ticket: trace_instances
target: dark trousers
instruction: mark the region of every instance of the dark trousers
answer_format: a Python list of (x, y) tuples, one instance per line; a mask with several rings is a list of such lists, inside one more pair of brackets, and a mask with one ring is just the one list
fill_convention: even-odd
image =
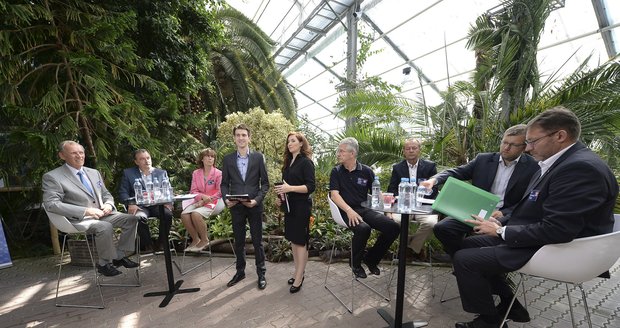
[[(353, 231), (352, 248), (352, 267), (360, 267), (366, 245), (371, 233), (371, 229), (377, 229), (380, 233), (374, 245), (368, 251), (366, 255), (366, 261), (370, 264), (377, 265), (385, 254), (391, 245), (398, 236), (400, 231), (400, 227), (398, 223), (382, 214), (370, 209), (364, 208), (355, 208), (354, 210), (361, 216), (364, 222), (349, 228)], [(343, 218), (348, 225), (348, 218), (346, 214), (343, 214)]]
[(260, 276), (265, 274), (266, 270), (265, 263), (265, 255), (262, 243), (262, 218), (263, 208), (262, 204), (256, 206), (252, 208), (248, 208), (241, 204), (237, 204), (230, 209), (232, 217), (232, 223), (234, 238), (234, 245), (236, 256), (236, 269), (237, 273), (244, 273), (246, 265), (245, 252), (246, 221), (250, 227), (250, 232), (253, 245), (255, 252), (255, 262), (257, 274)]
[(513, 291), (507, 283), (505, 274), (513, 271), (519, 268), (511, 268), (503, 266), (498, 260), (496, 253), (497, 247), (506, 247), (506, 245), (497, 246), (504, 243), (501, 238), (486, 236), (473, 236), (467, 238), (462, 241), (462, 249), (457, 251), (453, 257), (453, 264), (463, 308), (467, 312), (493, 316), (498, 316), (492, 294), (499, 295), (502, 301), (509, 302), (513, 295)]
[(463, 223), (457, 220), (447, 217), (439, 222), (433, 227), (433, 231), (437, 239), (442, 243), (444, 251), (453, 258), (456, 252), (462, 248), (463, 248), (462, 244), (466, 236), (470, 234), (473, 230), (470, 226)]
[[(140, 249), (145, 250), (153, 247), (153, 243), (151, 237), (147, 218), (151, 217), (155, 217), (159, 218), (159, 206), (151, 206), (149, 207), (141, 207), (137, 214), (141, 218), (138, 222), (137, 233), (140, 238)], [(172, 218), (172, 212), (168, 208), (164, 208), (164, 217), (166, 222), (171, 222)], [(140, 215), (141, 212), (146, 213), (146, 217)], [(166, 245), (159, 245), (162, 246)]]

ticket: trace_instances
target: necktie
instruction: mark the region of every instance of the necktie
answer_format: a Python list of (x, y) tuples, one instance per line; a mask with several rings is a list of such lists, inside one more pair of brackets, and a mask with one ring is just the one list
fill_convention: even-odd
[(80, 171), (77, 172), (79, 173), (77, 173), (81, 182), (91, 195), (94, 195), (94, 193), (91, 187), (87, 181), (84, 179), (86, 179), (84, 176), (84, 172)]

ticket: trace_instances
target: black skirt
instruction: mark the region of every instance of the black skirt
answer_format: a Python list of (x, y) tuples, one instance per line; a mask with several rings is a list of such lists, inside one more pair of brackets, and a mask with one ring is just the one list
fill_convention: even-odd
[(309, 223), (310, 219), (312, 202), (311, 199), (297, 200), (293, 200), (289, 199), (289, 204), (290, 212), (285, 215), (285, 238), (295, 244), (304, 246), (308, 244), (309, 238)]

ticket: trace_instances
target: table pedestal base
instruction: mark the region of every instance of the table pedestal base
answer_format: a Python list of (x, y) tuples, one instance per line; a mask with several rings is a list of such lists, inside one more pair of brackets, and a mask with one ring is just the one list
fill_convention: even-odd
[(174, 286), (172, 290), (167, 291), (155, 292), (151, 292), (144, 294), (144, 297), (165, 296), (164, 300), (160, 303), (159, 307), (161, 308), (166, 307), (175, 294), (187, 293), (198, 292), (201, 288), (197, 288), (179, 289), (183, 282), (183, 280), (178, 280)]
[[(385, 309), (378, 309), (377, 311), (380, 316), (389, 324), (388, 328), (396, 328), (394, 324), (394, 319), (392, 315)], [(405, 322), (399, 327), (406, 328), (413, 328), (424, 327), (428, 325), (428, 322), (423, 321), (419, 321), (417, 322)]]

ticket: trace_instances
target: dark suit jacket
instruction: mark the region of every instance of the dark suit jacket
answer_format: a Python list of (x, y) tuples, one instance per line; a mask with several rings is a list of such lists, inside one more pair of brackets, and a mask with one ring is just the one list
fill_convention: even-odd
[[(406, 160), (405, 160), (393, 165), (392, 170), (390, 181), (387, 191), (398, 195), (398, 185), (400, 184), (401, 178), (410, 178), (408, 164)], [(436, 164), (431, 161), (423, 159), (419, 159), (417, 168), (416, 177), (418, 179), (428, 179), (433, 176), (437, 174)], [(434, 198), (437, 193), (437, 189), (435, 186), (433, 189), (433, 193), (426, 198)]]
[[(137, 166), (130, 168), (124, 170), (123, 174), (119, 188), (119, 196), (121, 201), (127, 206), (131, 203), (128, 199), (135, 196), (135, 193), (133, 185), (136, 179), (140, 179), (142, 186), (143, 190), (147, 189), (141, 178), (141, 172)], [(153, 178), (157, 178), (160, 183), (167, 174), (166, 170), (155, 168), (151, 174)], [(133, 200), (133, 204), (135, 204), (135, 200)]]
[(579, 142), (564, 152), (545, 174), (528, 188), (525, 194), (516, 205), (511, 215), (504, 218), (506, 228), (505, 235), (505, 245), (498, 247), (496, 255), (501, 264), (511, 268), (518, 269), (528, 261), (539, 248), (546, 244), (565, 243), (577, 238), (603, 234), (612, 232), (614, 223), (613, 210), (618, 194), (618, 183), (608, 166), (595, 154), (583, 144)]
[[(500, 153), (481, 153), (471, 161), (464, 165), (444, 171), (436, 175), (437, 185), (442, 184), (451, 176), (460, 180), (471, 180), (473, 185), (487, 191), (490, 191), (494, 181), (498, 166)], [(522, 154), (509, 180), (505, 194), (503, 206), (500, 209), (504, 215), (509, 214), (512, 210), (514, 206), (522, 197), (532, 176), (539, 168), (537, 161), (527, 154)]]
[(222, 163), (222, 177), (221, 188), (222, 196), (225, 200), (227, 194), (248, 194), (251, 199), (256, 199), (257, 206), (261, 206), (264, 198), (269, 189), (269, 183), (264, 156), (259, 152), (251, 151), (249, 154), (248, 164), (245, 182), (242, 178), (237, 165), (237, 153), (236, 151), (225, 156)]

